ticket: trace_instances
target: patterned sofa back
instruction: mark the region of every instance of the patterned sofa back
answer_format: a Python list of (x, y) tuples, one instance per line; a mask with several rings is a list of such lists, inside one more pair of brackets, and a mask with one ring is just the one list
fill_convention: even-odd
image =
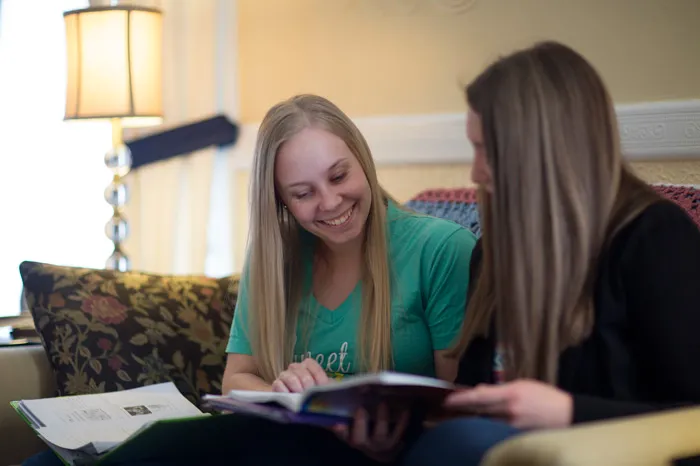
[[(451, 220), (473, 231), (479, 237), (481, 233), (476, 195), (476, 190), (472, 188), (439, 188), (422, 191), (404, 204), (409, 208), (421, 213)], [(663, 196), (675, 202), (684, 209), (700, 228), (700, 190), (692, 186), (669, 185), (665, 184), (656, 184), (652, 187)]]

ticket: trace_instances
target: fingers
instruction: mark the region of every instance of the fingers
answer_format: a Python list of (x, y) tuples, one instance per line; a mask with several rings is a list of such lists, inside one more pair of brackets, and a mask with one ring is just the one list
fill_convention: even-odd
[(373, 440), (379, 442), (385, 442), (389, 436), (389, 414), (387, 406), (383, 403), (378, 406), (376, 417), (374, 433), (373, 434)]
[(480, 385), (474, 388), (462, 390), (453, 393), (445, 400), (445, 407), (461, 412), (498, 419), (511, 423), (514, 417), (514, 402), (517, 397), (517, 385), (513, 382), (500, 385)]
[(300, 363), (293, 363), (289, 365), (288, 369), (281, 373), (272, 385), (273, 391), (298, 393), (316, 385), (322, 385), (328, 383), (330, 380), (325, 371), (314, 358), (307, 358)]
[(374, 428), (370, 430), (370, 415), (366, 409), (360, 409), (356, 412), (351, 426), (344, 424), (334, 426), (330, 429), (341, 439), (361, 451), (366, 455), (380, 462), (391, 461), (399, 451), (401, 441), (409, 423), (410, 415), (409, 410), (403, 410), (395, 426), (390, 428), (390, 423), (389, 409), (385, 404), (381, 404), (376, 411), (373, 418)]
[(304, 391), (305, 387), (302, 381), (297, 373), (291, 370), (288, 370), (281, 373), (276, 381), (281, 383), (286, 387), (286, 391), (297, 393)]
[(314, 384), (319, 385), (325, 384), (329, 382), (329, 378), (326, 372), (316, 360), (312, 358), (307, 358), (300, 364), (310, 375), (313, 379)]
[(475, 415), (508, 421), (511, 419), (511, 414), (507, 402), (496, 402), (498, 403), (480, 405), (473, 408), (473, 412)]
[(408, 411), (403, 411), (400, 416), (396, 425), (391, 428), (390, 421), (391, 421), (388, 407), (383, 403), (378, 406), (373, 422), (374, 426), (370, 430), (370, 415), (366, 409), (359, 409), (354, 418), (353, 426), (349, 433), (347, 440), (354, 446), (376, 451), (386, 451), (395, 448), (402, 438), (408, 425), (410, 415)]
[(394, 428), (389, 438), (389, 443), (393, 446), (397, 445), (403, 437), (404, 434), (409, 425), (410, 415), (408, 411), (403, 411), (400, 416), (398, 422)]
[(288, 392), (290, 391), (287, 387), (281, 380), (277, 379), (272, 384), (272, 391), (275, 392)]
[(470, 410), (477, 408), (479, 409), (507, 403), (510, 396), (511, 388), (508, 384), (495, 386), (481, 385), (472, 389), (460, 390), (453, 393), (448, 396), (444, 403), (446, 407)]
[(303, 390), (307, 389), (316, 385), (317, 385), (316, 381), (313, 375), (308, 368), (309, 364), (307, 363), (303, 363), (301, 364), (294, 364), (290, 365), (289, 369), (294, 375), (301, 386)]
[(367, 411), (364, 409), (359, 409), (355, 416), (353, 426), (350, 433), (350, 443), (357, 446), (363, 446), (368, 444), (369, 418)]
[(338, 424), (333, 426), (332, 425), (331, 429), (338, 437), (345, 441), (349, 441), (349, 429), (348, 425), (344, 424)]

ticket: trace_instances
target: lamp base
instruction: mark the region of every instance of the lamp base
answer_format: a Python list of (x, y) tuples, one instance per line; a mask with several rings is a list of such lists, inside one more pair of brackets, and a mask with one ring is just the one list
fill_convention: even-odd
[(119, 249), (115, 249), (111, 256), (107, 259), (105, 267), (106, 269), (119, 271), (124, 272), (130, 270), (130, 261), (128, 257)]
[(113, 147), (105, 156), (105, 164), (113, 173), (112, 181), (105, 190), (104, 194), (105, 200), (113, 207), (113, 214), (105, 226), (105, 234), (114, 244), (113, 252), (106, 262), (106, 269), (125, 271), (130, 269), (130, 261), (122, 248), (122, 244), (128, 236), (128, 224), (123, 214), (123, 208), (128, 201), (128, 186), (123, 182), (123, 177), (129, 173), (132, 163), (130, 149), (122, 143), (121, 133), (122, 129), (120, 119), (112, 119), (112, 131)]

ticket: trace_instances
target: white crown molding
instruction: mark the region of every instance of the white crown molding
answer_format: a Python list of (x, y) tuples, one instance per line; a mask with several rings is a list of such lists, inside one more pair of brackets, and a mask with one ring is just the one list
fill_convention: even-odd
[(684, 101), (667, 101), (622, 105), (616, 107), (619, 123), (623, 152), (629, 160), (660, 160), (683, 159), (700, 159), (700, 100), (686, 100)]
[[(355, 118), (354, 121), (367, 140), (377, 166), (413, 164), (470, 163), (473, 158), (473, 152), (465, 137), (465, 114), (461, 113), (439, 114), (399, 115)], [(700, 100), (666, 101), (620, 105), (616, 106), (624, 156), (631, 161), (654, 160), (700, 159)], [(234, 167), (240, 171), (251, 168), (258, 124), (248, 124), (243, 126), (234, 151)]]

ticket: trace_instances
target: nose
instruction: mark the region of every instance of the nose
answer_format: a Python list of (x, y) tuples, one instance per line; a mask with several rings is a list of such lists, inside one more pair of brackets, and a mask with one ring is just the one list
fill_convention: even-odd
[(486, 180), (483, 171), (480, 166), (479, 166), (475, 164), (472, 166), (471, 173), (471, 180), (474, 184), (479, 185), (483, 185)]
[(332, 188), (327, 188), (320, 191), (320, 202), (319, 206), (321, 210), (331, 212), (337, 209), (342, 202), (342, 198), (339, 192)]
[(475, 155), (471, 170), (471, 181), (478, 186), (483, 186), (488, 190), (492, 190), (492, 178), (491, 171), (483, 155), (484, 154), (475, 154)]

